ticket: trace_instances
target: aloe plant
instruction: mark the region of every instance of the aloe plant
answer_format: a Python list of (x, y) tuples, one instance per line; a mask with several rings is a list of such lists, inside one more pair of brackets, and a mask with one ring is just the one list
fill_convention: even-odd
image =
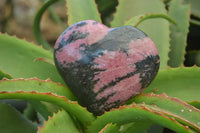
[[(186, 2), (183, 0), (163, 1), (157, 0), (152, 1), (146, 0), (120, 0), (113, 2), (104, 0), (102, 3), (97, 0), (97, 6), (94, 0), (66, 0), (68, 20), (68, 26), (83, 20), (94, 20), (107, 25), (111, 28), (127, 25), (132, 25), (144, 31), (156, 44), (159, 52), (161, 65), (158, 74), (148, 88), (130, 100), (124, 105), (106, 112), (99, 116), (95, 116), (84, 107), (80, 105), (77, 99), (63, 80), (56, 69), (54, 62), (52, 48), (42, 37), (40, 30), (40, 22), (42, 15), (46, 9), (59, 0), (47, 0), (36, 15), (34, 22), (34, 32), (37, 42), (44, 46), (39, 46), (17, 38), (4, 33), (0, 33), (0, 99), (26, 100), (28, 103), (22, 114), (12, 106), (5, 103), (0, 102), (0, 131), (6, 133), (18, 132), (25, 133), (34, 133), (38, 132), (45, 133), (57, 132), (62, 133), (80, 133), (78, 132), (94, 133), (98, 132), (105, 133), (124, 133), (135, 132), (141, 133), (145, 132), (150, 133), (159, 133), (166, 132), (165, 128), (175, 132), (186, 133), (196, 133), (200, 132), (200, 91), (199, 87), (200, 77), (200, 68), (196, 66), (190, 67), (183, 66), (186, 48), (189, 24), (190, 22), (198, 25), (199, 21), (190, 18), (190, 12), (198, 18), (200, 10), (196, 6), (199, 1), (192, 1)], [(109, 12), (108, 8), (113, 7), (118, 3), (114, 15), (113, 10)], [(193, 59), (198, 58), (198, 50), (197, 53), (188, 56)], [(100, 17), (99, 11), (107, 15)], [(113, 16), (113, 21), (107, 18)], [(194, 63), (198, 64), (199, 60)]]

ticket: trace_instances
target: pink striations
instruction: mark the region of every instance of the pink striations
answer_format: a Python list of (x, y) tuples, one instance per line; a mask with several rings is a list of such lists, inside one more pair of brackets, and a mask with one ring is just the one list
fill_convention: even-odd
[(67, 64), (73, 62), (82, 58), (82, 55), (78, 52), (79, 50), (79, 45), (81, 44), (75, 43), (77, 44), (70, 45), (70, 44), (63, 47), (58, 51), (55, 53), (57, 60), (59, 60), (59, 62), (64, 66), (62, 67), (67, 67)]
[(56, 43), (54, 48), (56, 49), (60, 47), (59, 46), (63, 38), (64, 38), (64, 41), (68, 41), (66, 40), (69, 39), (72, 32), (80, 32), (83, 34), (87, 34), (87, 37), (75, 40), (68, 44), (67, 44), (60, 49), (56, 51), (55, 56), (56, 54), (57, 61), (58, 59), (60, 63), (66, 67), (64, 64), (72, 63), (73, 62), (81, 59), (82, 57), (81, 52), (80, 54), (79, 50), (85, 50), (79, 45), (84, 44), (87, 46), (99, 41), (100, 40), (107, 34), (110, 29), (107, 27), (99, 23), (94, 25), (93, 23), (97, 21), (88, 20), (86, 25), (79, 27), (76, 30), (76, 25), (72, 25), (71, 27), (68, 27), (73, 29), (74, 30), (69, 30), (59, 37)]
[(115, 78), (124, 76), (125, 75), (130, 72), (135, 71), (134, 65), (130, 64), (132, 63), (127, 61), (127, 57), (126, 53), (125, 53), (121, 51), (117, 51), (117, 52), (112, 51), (94, 60), (95, 63), (100, 64), (96, 66), (96, 68), (103, 69), (105, 69), (105, 71), (103, 71), (97, 75), (95, 76), (94, 80), (100, 79), (94, 87), (94, 91), (95, 93), (99, 91), (99, 89), (106, 85), (112, 81), (115, 81)]
[(107, 88), (102, 92), (98, 94), (96, 98), (98, 99), (102, 99), (103, 97), (107, 97), (113, 93), (115, 93), (114, 95), (109, 98), (107, 102), (109, 103), (117, 101), (117, 100), (124, 101), (131, 98), (133, 96), (137, 94), (139, 94), (141, 86), (140, 81), (141, 79), (139, 78), (139, 74), (135, 74), (134, 76), (127, 78), (119, 82), (114, 86), (112, 86)]
[(148, 37), (146, 37), (142, 39), (139, 39), (135, 41), (134, 40), (130, 42), (128, 54), (129, 54), (129, 59), (135, 61), (133, 62), (137, 61), (136, 62), (144, 59), (148, 56), (153, 56), (158, 55), (158, 51), (155, 47), (155, 45), (152, 40)]
[[(153, 55), (157, 55), (158, 53), (157, 48), (156, 50), (155, 48), (155, 46), (152, 40), (148, 37), (147, 37), (143, 39), (139, 39), (135, 41), (131, 41), (129, 45), (128, 56), (127, 55), (127, 54), (121, 51), (116, 51), (107, 52), (100, 57), (94, 60), (94, 62), (98, 64), (94, 67), (97, 68), (105, 70), (95, 76), (94, 80), (97, 80), (98, 78), (98, 81), (94, 87), (94, 92), (97, 93), (100, 89), (101, 88), (106, 85), (112, 81), (115, 81), (117, 77), (121, 77), (126, 75), (131, 72), (134, 72), (135, 70), (135, 63), (139, 61), (143, 60), (148, 56)], [(155, 49), (154, 52), (152, 49)], [(128, 83), (131, 84), (133, 83)]]

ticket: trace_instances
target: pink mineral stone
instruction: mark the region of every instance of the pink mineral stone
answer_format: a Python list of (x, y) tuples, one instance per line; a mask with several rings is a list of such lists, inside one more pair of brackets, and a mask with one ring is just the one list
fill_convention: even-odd
[(92, 20), (85, 20), (87, 21), (82, 21), (75, 24), (66, 29), (59, 37), (55, 45), (54, 55), (56, 67), (69, 87), (83, 106), (86, 106), (88, 110), (96, 115), (101, 115), (104, 111), (108, 111), (113, 108), (116, 108), (126, 103), (127, 101), (143, 91), (152, 81), (155, 77), (158, 71), (160, 62), (158, 50), (152, 40), (142, 31), (132, 26), (124, 26), (112, 29), (102, 24)]

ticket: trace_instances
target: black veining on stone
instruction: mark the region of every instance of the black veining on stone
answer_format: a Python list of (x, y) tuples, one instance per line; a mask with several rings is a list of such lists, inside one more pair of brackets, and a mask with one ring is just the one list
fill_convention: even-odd
[(76, 25), (75, 29), (79, 28), (80, 27), (84, 26), (88, 23), (84, 21), (83, 21), (77, 24)]
[(82, 39), (86, 38), (89, 34), (90, 33), (83, 33), (80, 31), (73, 31), (69, 36), (66, 41), (66, 38), (63, 37), (59, 43), (59, 45), (57, 49), (54, 50), (58, 50), (67, 45), (76, 41), (80, 39)]

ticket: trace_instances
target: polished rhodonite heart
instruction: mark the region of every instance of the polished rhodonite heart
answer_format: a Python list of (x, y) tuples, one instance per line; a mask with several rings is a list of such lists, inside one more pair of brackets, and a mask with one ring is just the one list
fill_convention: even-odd
[(149, 85), (156, 75), (159, 68), (159, 57), (157, 48), (151, 39), (142, 31), (132, 26), (124, 26), (116, 28), (109, 28), (102, 24), (92, 20), (85, 20), (87, 21), (82, 21), (75, 24), (66, 29), (59, 37), (55, 45), (54, 57), (56, 66), (66, 83), (78, 99), (82, 105), (87, 107), (88, 110), (96, 115), (101, 115), (104, 111), (108, 111), (112, 108), (116, 108), (125, 103), (125, 102), (141, 92)]

